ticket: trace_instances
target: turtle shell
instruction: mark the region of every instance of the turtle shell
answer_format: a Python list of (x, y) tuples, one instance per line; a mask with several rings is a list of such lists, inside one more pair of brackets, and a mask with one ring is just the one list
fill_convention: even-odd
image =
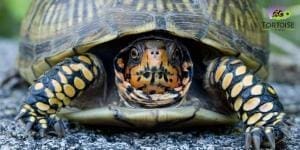
[[(185, 40), (198, 44), (204, 45), (205, 51), (199, 50), (200, 55), (193, 55), (193, 60), (204, 60), (203, 54), (211, 50), (221, 55), (233, 55), (244, 61), (246, 65), (254, 70), (261, 78), (267, 78), (267, 64), (269, 52), (267, 48), (268, 42), (267, 32), (263, 31), (261, 13), (252, 0), (247, 1), (231, 0), (227, 1), (223, 0), (111, 0), (33, 0), (30, 8), (21, 28), (21, 38), (18, 62), (20, 73), (27, 81), (32, 82), (43, 73), (67, 57), (90, 51), (98, 56), (105, 56), (100, 60), (111, 58), (116, 55), (116, 51), (121, 50), (117, 46), (142, 36), (154, 34), (167, 36)], [(208, 96), (203, 90), (202, 84), (193, 84), (190, 89), (191, 97), (180, 105), (154, 109), (119, 107), (117, 89), (112, 88), (109, 96), (109, 101), (101, 101), (100, 106), (96, 105), (94, 109), (80, 110), (65, 110), (68, 112), (60, 112), (61, 116), (71, 120), (89, 124), (102, 124), (132, 127), (155, 127), (160, 126), (175, 127), (210, 124), (226, 124), (236, 122), (236, 116), (225, 110), (224, 105), (221, 101)], [(82, 99), (97, 99), (91, 92), (87, 91), (83, 93), (88, 97)], [(104, 60), (104, 65), (109, 63)]]
[(66, 57), (81, 53), (87, 52), (90, 48), (110, 41), (114, 41), (127, 36), (156, 31), (159, 32), (166, 32), (174, 36), (190, 39), (207, 45), (213, 47), (218, 50), (224, 55), (234, 55), (240, 58), (262, 78), (267, 78), (268, 44), (268, 36), (262, 27), (262, 22), (261, 13), (254, 3), (254, 1), (222, 0), (118, 0), (46, 0), (33, 0), (30, 8), (22, 24), (21, 33), (20, 51), (18, 59), (18, 67), (22, 76), (29, 82), (33, 82), (36, 78)]

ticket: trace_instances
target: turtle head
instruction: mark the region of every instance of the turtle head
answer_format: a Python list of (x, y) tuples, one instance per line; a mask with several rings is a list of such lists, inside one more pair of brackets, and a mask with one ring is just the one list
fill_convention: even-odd
[(126, 48), (120, 51), (115, 60), (116, 83), (120, 94), (123, 99), (140, 104), (144, 106), (155, 107), (163, 106), (169, 104), (174, 103), (182, 99), (186, 94), (191, 82), (193, 65), (187, 49), (176, 41), (163, 39), (143, 39), (134, 42)]

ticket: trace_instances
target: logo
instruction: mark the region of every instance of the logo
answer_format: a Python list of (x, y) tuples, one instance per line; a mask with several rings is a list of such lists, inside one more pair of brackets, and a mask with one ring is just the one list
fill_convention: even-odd
[(289, 19), (292, 15), (292, 14), (289, 10), (282, 6), (273, 6), (269, 8), (268, 7), (268, 11), (267, 9), (269, 20), (267, 21), (263, 21), (263, 28), (266, 30), (279, 30), (277, 31), (293, 30), (295, 27), (295, 23), (291, 21), (289, 21)]

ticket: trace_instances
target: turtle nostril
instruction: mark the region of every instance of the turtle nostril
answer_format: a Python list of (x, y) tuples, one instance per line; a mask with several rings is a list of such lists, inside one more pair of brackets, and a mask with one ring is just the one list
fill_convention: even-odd
[(156, 54), (157, 55), (160, 53), (157, 51)]

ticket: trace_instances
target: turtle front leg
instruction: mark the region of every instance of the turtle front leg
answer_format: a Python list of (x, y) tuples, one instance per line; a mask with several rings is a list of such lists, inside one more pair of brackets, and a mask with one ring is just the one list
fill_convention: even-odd
[(42, 137), (48, 129), (54, 128), (55, 132), (60, 136), (64, 136), (64, 128), (63, 124), (56, 114), (61, 108), (69, 105), (72, 100), (79, 96), (81, 92), (82, 92), (88, 88), (94, 83), (100, 79), (99, 77), (105, 75), (103, 66), (101, 61), (97, 59), (97, 57), (91, 54), (86, 54), (77, 56), (67, 58), (53, 67), (48, 71), (42, 75), (29, 87), (29, 91), (21, 108), (18, 115), (16, 116), (16, 120), (20, 119), (26, 123), (26, 128), (28, 131), (31, 130), (38, 131)]
[(235, 112), (236, 112), (243, 122), (245, 126), (245, 135), (246, 141), (245, 146), (247, 150), (252, 143), (256, 149), (260, 149), (260, 145), (264, 140), (268, 140), (272, 149), (275, 149), (275, 139), (282, 137), (282, 133), (286, 134), (288, 130), (285, 115), (282, 104), (281, 104), (275, 91), (271, 85), (261, 80), (250, 70), (244, 65), (242, 61), (234, 57), (222, 57), (214, 60), (208, 65), (206, 76), (206, 85), (210, 93), (214, 93), (215, 96), (220, 95), (225, 97)]

